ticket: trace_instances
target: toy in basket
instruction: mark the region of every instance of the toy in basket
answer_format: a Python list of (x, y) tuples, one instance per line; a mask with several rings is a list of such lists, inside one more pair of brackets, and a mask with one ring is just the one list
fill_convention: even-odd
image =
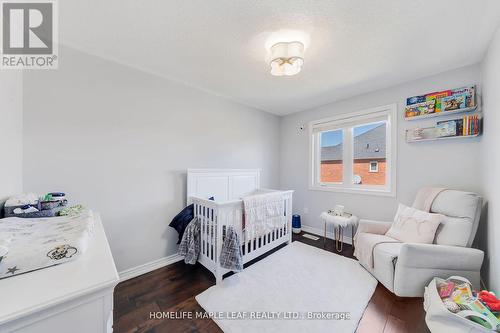
[(457, 276), (453, 276), (445, 280), (438, 278), (434, 278), (426, 289), (424, 297), (424, 307), (426, 311), (426, 321), (428, 326), (432, 332), (500, 332), (500, 320), (498, 319), (500, 307), (500, 302), (493, 293), (486, 291), (477, 292), (473, 290), (471, 283), (467, 279)]

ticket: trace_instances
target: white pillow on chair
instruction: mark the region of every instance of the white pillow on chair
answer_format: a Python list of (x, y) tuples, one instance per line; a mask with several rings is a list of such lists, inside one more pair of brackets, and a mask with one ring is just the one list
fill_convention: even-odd
[(386, 235), (402, 242), (409, 243), (421, 243), (432, 244), (435, 237), (436, 230), (445, 217), (444, 215), (430, 213), (400, 204), (391, 228), (387, 231)]

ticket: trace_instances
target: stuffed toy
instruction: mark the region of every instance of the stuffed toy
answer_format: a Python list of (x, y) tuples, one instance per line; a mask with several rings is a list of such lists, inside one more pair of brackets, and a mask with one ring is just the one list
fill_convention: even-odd
[(478, 292), (478, 296), (480, 300), (480, 301), (487, 305), (490, 310), (493, 311), (500, 311), (500, 300), (496, 298), (494, 294), (491, 292), (485, 290)]

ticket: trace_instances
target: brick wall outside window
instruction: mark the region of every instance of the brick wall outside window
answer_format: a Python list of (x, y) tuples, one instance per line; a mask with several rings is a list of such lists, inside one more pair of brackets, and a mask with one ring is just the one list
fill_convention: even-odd
[[(385, 185), (386, 175), (386, 159), (361, 159), (354, 161), (354, 174), (360, 176), (362, 180), (362, 185)], [(342, 182), (343, 164), (339, 161), (321, 161), (321, 182)], [(370, 172), (370, 162), (378, 161), (378, 172)]]

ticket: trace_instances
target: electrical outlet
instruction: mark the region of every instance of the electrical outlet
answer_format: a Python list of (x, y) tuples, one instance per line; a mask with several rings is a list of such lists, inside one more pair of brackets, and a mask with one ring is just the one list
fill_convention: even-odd
[(308, 214), (309, 212), (309, 211), (308, 207), (304, 207), (303, 212), (305, 213), (303, 214)]

